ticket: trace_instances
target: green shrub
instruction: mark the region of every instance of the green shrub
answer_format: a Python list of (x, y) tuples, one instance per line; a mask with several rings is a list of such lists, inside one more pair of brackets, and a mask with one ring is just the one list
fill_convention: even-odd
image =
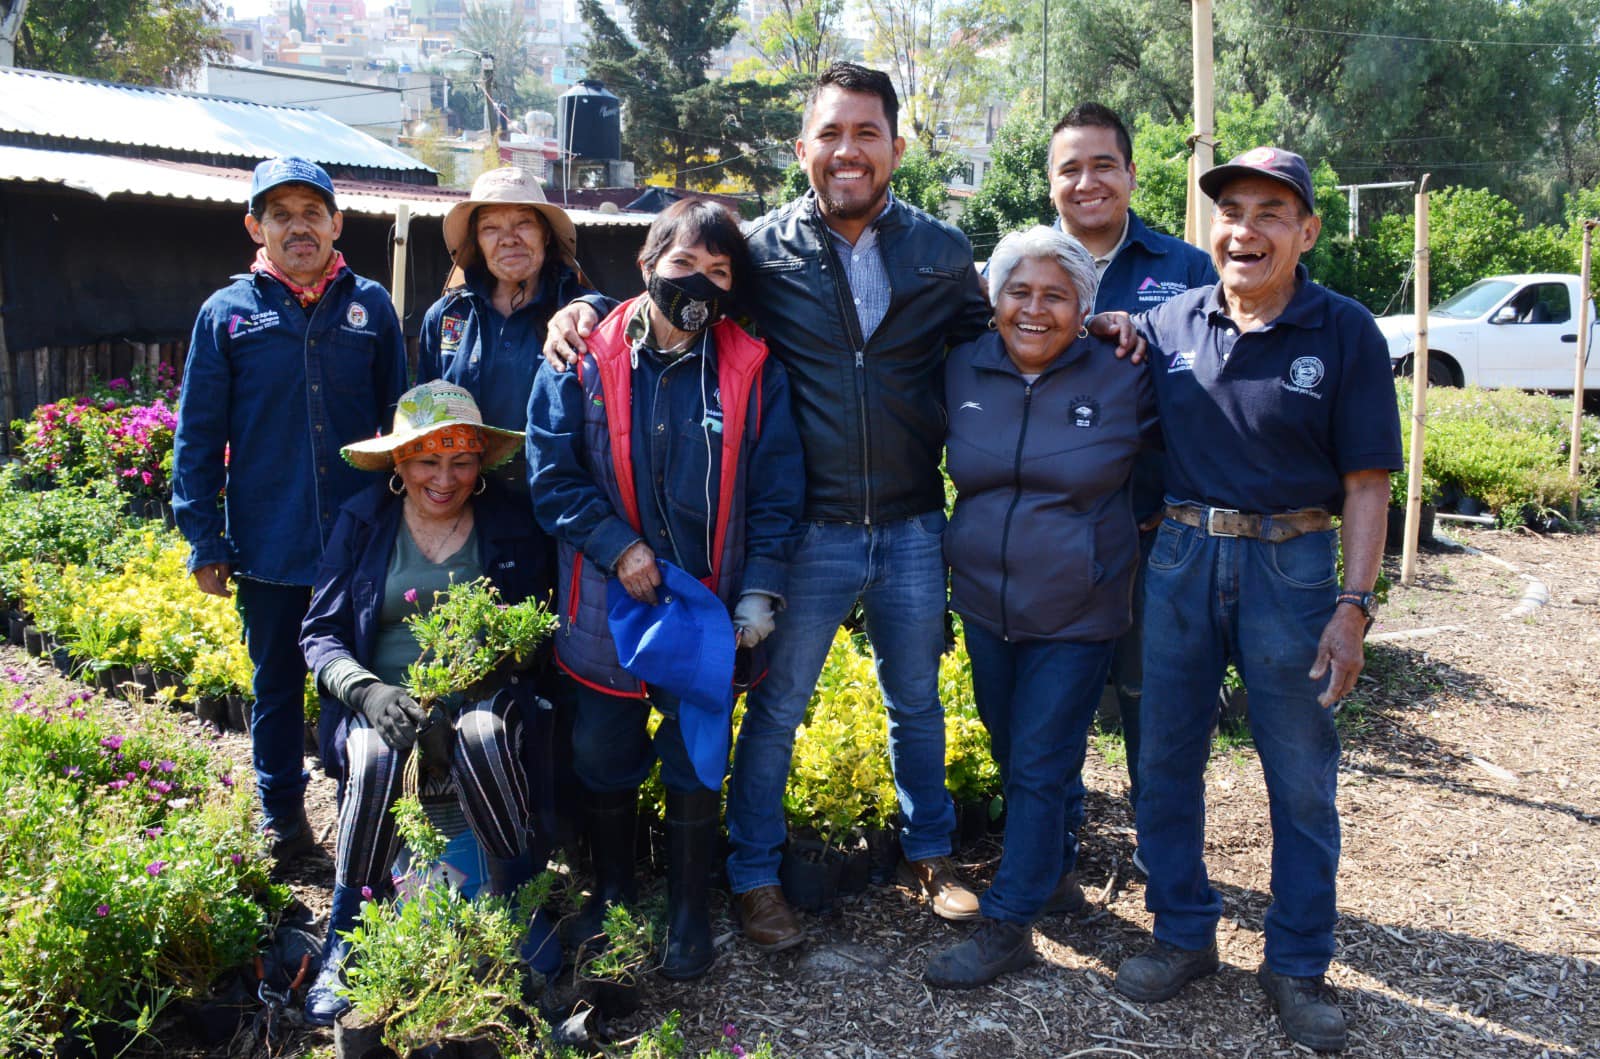
[(58, 565), (95, 563), (106, 542), (118, 536), (127, 522), (121, 512), (123, 497), (103, 485), (85, 488), (65, 487), (31, 492), (20, 487), (21, 471), (13, 464), (0, 471), (0, 591), (15, 599), (21, 594), (17, 564), (24, 559)]
[[(1567, 507), (1573, 499), (1596, 487), (1595, 455), (1600, 452), (1600, 422), (1592, 416), (1584, 417), (1582, 431), (1583, 454), (1590, 462), (1576, 484), (1568, 477), (1571, 400), (1507, 389), (1443, 388), (1429, 390), (1424, 471), (1442, 486), (1452, 486), (1486, 504), (1506, 525), (1521, 522), (1531, 507), (1535, 512)], [(1403, 422), (1410, 417), (1410, 391), (1402, 386), (1399, 399)]]
[(142, 1030), (167, 998), (204, 994), (219, 973), (245, 963), (257, 948), (267, 914), (287, 902), (285, 890), (269, 885), (248, 785), (236, 786), (204, 748), (159, 716), (150, 719), (129, 735), (84, 692), (50, 704), (0, 683), (0, 793), (9, 809), (0, 818), (0, 1052), (50, 1051), (67, 1031), (84, 1031), (101, 1021), (133, 1022)]

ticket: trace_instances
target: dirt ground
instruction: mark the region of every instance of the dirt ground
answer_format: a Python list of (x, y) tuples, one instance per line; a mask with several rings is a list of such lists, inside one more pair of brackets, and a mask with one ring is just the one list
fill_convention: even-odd
[[(1600, 723), (1600, 537), (1451, 529), (1467, 550), (1424, 553), (1414, 587), (1400, 587), (1398, 558), (1385, 562), (1394, 585), (1376, 626), (1366, 674), (1345, 709), (1339, 801), (1344, 830), (1338, 955), (1330, 973), (1351, 1023), (1350, 1057), (1600, 1056)], [(1081, 869), (1093, 908), (1083, 918), (1047, 918), (1036, 927), (1037, 965), (970, 994), (930, 992), (919, 978), (930, 955), (960, 940), (967, 929), (937, 920), (905, 890), (887, 885), (844, 900), (833, 915), (805, 919), (810, 943), (790, 953), (764, 957), (744, 943), (718, 894), (719, 961), (702, 981), (685, 985), (653, 980), (641, 1015), (612, 1030), (622, 1041), (677, 1008), (693, 1046), (711, 1047), (731, 1022), (747, 1047), (765, 1038), (782, 1057), (991, 1057), (1000, 1056), (1262, 1057), (1309, 1053), (1282, 1034), (1252, 976), (1262, 957), (1261, 919), (1269, 899), (1270, 834), (1260, 770), (1249, 747), (1221, 747), (1208, 771), (1208, 866), (1227, 907), (1218, 937), (1224, 968), (1165, 1004), (1134, 1005), (1112, 991), (1114, 969), (1149, 938), (1141, 877), (1130, 867), (1133, 835), (1121, 760), (1091, 749), (1089, 817)], [(319, 856), (290, 874), (298, 896), (320, 913), (326, 906), (332, 864)], [(312, 818), (330, 850), (333, 822), (331, 783), (313, 786)], [(964, 855), (964, 868), (980, 884), (992, 876), (1000, 848), (990, 841)], [(223, 735), (218, 745), (247, 763), (246, 739)], [(1538, 596), (1536, 581), (1548, 589), (1548, 603), (1513, 614), (1521, 600)], [(330, 1050), (328, 1035), (314, 1035), (302, 1051)]]

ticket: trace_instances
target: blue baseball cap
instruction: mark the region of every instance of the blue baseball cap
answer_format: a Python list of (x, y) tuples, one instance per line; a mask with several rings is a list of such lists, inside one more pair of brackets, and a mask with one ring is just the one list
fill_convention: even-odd
[(334, 188), (328, 173), (320, 166), (300, 157), (289, 156), (278, 158), (269, 158), (258, 164), (254, 170), (248, 206), (252, 213), (257, 211), (261, 201), (267, 192), (282, 185), (294, 183), (307, 185), (322, 194), (327, 202), (330, 212), (337, 212)]
[(1296, 153), (1269, 146), (1262, 146), (1240, 154), (1225, 164), (1214, 167), (1199, 177), (1198, 184), (1204, 193), (1215, 200), (1228, 182), (1241, 177), (1261, 176), (1287, 185), (1300, 197), (1310, 212), (1315, 213), (1315, 201), (1310, 170), (1304, 158)]
[(726, 606), (708, 587), (673, 563), (657, 559), (663, 582), (658, 588), (655, 607), (633, 599), (615, 576), (607, 581), (608, 622), (621, 667), (634, 676), (679, 698), (678, 721), (697, 778), (707, 789), (720, 791), (726, 771), (729, 751), (736, 635)]

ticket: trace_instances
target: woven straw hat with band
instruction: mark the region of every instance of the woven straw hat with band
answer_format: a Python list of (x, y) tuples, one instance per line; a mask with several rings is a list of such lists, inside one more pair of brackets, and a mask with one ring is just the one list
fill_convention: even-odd
[[(577, 237), (575, 225), (563, 209), (548, 202), (541, 186), (531, 172), (508, 166), (485, 171), (475, 181), (469, 198), (453, 206), (443, 222), (443, 236), (452, 258), (456, 258), (466, 241), (471, 238), (471, 217), (477, 206), (518, 205), (531, 207), (539, 214), (553, 235), (553, 247), (569, 267), (581, 276), (582, 272), (576, 259)], [(458, 265), (452, 271), (446, 287), (458, 286), (465, 279)]]
[(492, 469), (511, 459), (524, 444), (524, 433), (484, 425), (481, 414), (470, 392), (458, 386), (439, 381), (421, 384), (404, 393), (397, 404), (391, 432), (376, 438), (351, 443), (341, 448), (341, 454), (352, 465), (360, 469), (375, 471), (393, 470), (397, 462), (425, 451), (480, 451), (462, 430), (475, 430), (481, 444), (483, 470)]

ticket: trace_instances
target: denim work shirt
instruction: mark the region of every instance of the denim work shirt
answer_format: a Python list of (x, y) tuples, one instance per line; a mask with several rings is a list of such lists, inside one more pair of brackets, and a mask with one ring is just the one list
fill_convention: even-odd
[(312, 585), (321, 553), (343, 503), (373, 480), (339, 456), (343, 444), (374, 436), (391, 425), (392, 409), (406, 385), (405, 341), (386, 289), (345, 269), (313, 307), (305, 310), (283, 284), (262, 273), (241, 275), (206, 301), (196, 321), (184, 373), (173, 457), (173, 504), (178, 525), (191, 547), (190, 570), (216, 563), (229, 563), (238, 575), (280, 584)]

